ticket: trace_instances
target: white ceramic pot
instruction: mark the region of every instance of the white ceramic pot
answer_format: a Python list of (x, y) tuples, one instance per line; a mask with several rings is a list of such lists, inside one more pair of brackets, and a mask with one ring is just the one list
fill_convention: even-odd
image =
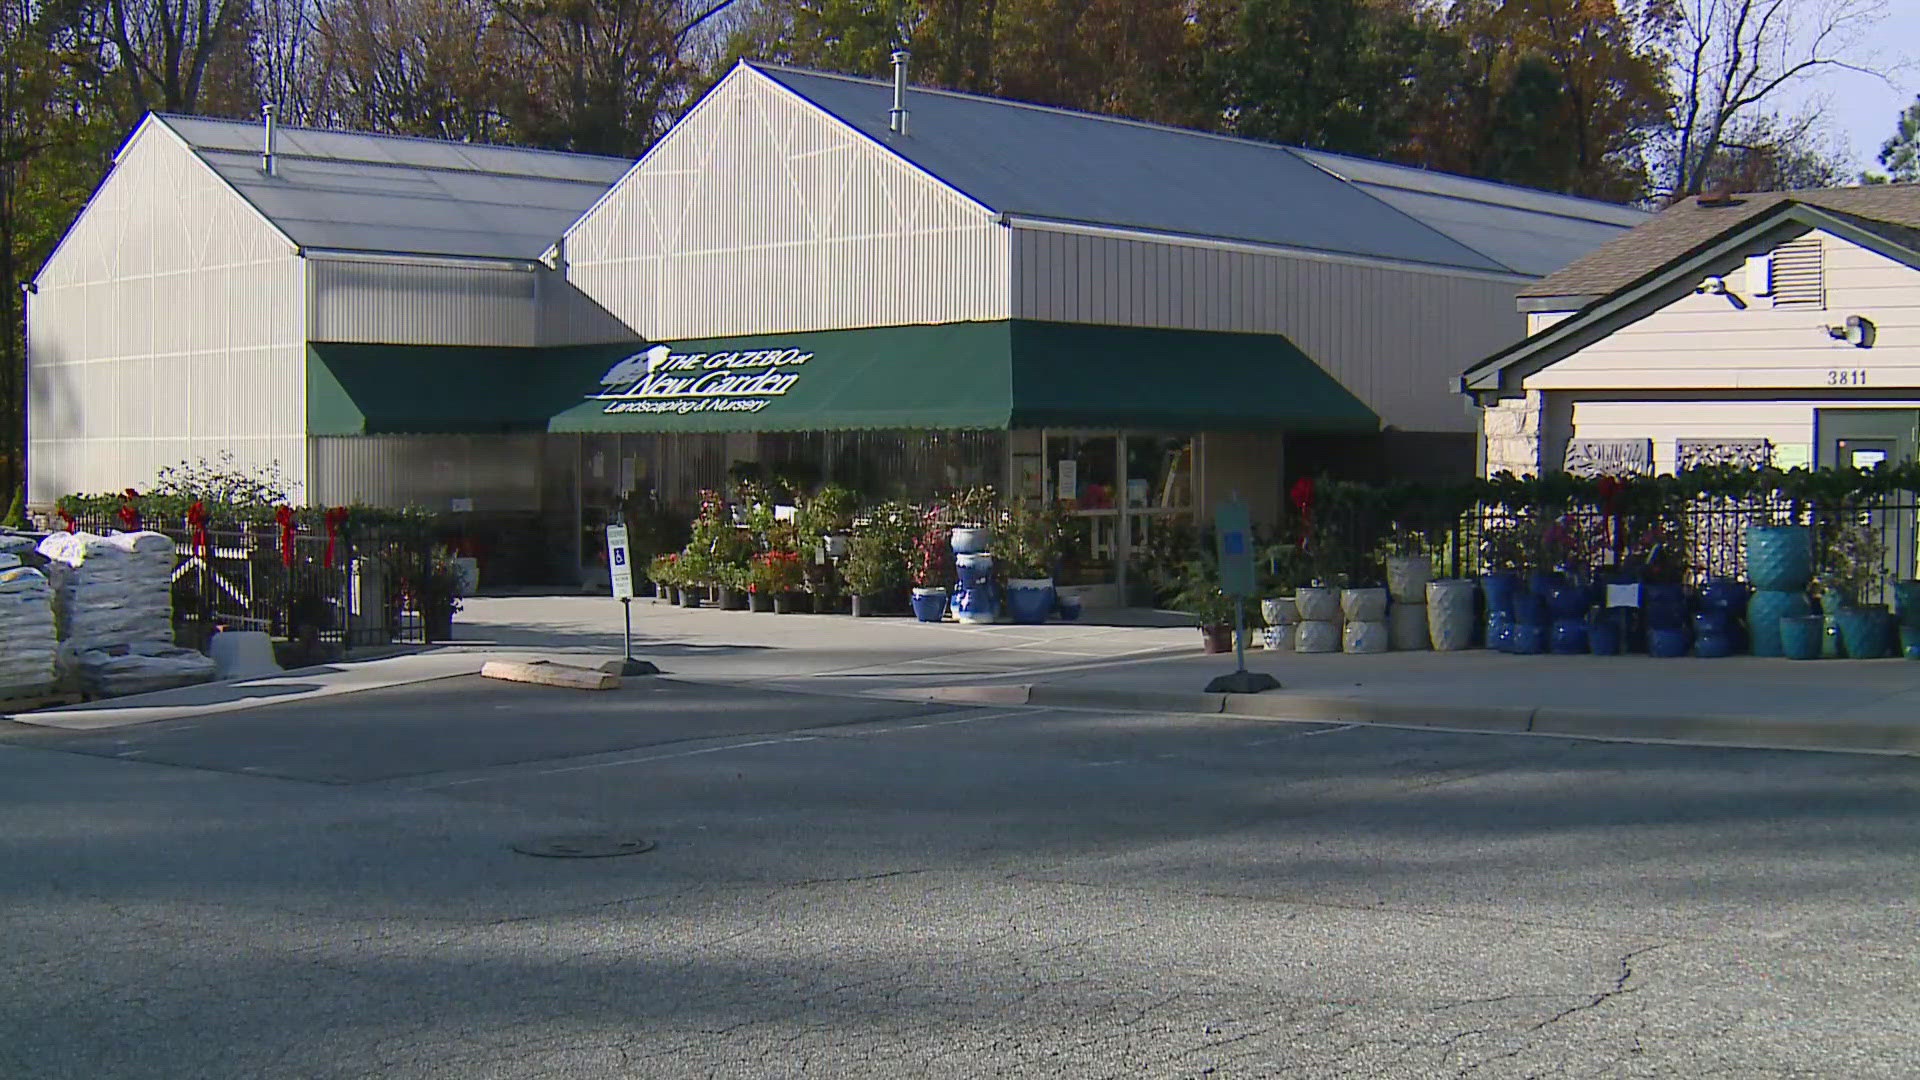
[(968, 554), (987, 551), (990, 540), (988, 529), (982, 527), (958, 526), (950, 530), (950, 548), (957, 554)]
[(1428, 583), (1426, 595), (1429, 637), (1433, 648), (1440, 651), (1462, 651), (1472, 645), (1476, 613), (1476, 586), (1473, 581), (1464, 579), (1444, 579)]
[(1344, 652), (1351, 654), (1374, 654), (1388, 651), (1390, 640), (1390, 630), (1388, 624), (1382, 621), (1349, 621), (1344, 626), (1342, 644)]
[(1384, 587), (1347, 588), (1341, 592), (1341, 608), (1345, 622), (1384, 622), (1387, 616), (1388, 592)]
[(1341, 624), (1333, 621), (1304, 620), (1295, 625), (1294, 651), (1300, 653), (1332, 653), (1341, 651)]
[(1260, 602), (1260, 609), (1264, 621), (1268, 627), (1290, 626), (1300, 621), (1294, 597), (1264, 597)]
[(1426, 603), (1396, 603), (1390, 608), (1388, 620), (1390, 645), (1394, 651), (1422, 651), (1430, 648), (1427, 607)]
[(1432, 565), (1430, 556), (1389, 556), (1385, 562), (1388, 591), (1394, 601), (1409, 604), (1421, 604), (1425, 602), (1425, 587), (1431, 579)]
[(1304, 587), (1296, 590), (1295, 605), (1300, 622), (1311, 621), (1337, 622), (1341, 620), (1340, 597), (1339, 590), (1329, 587)]
[(1270, 625), (1263, 630), (1264, 647), (1269, 650), (1290, 652), (1294, 650), (1296, 628), (1297, 624)]

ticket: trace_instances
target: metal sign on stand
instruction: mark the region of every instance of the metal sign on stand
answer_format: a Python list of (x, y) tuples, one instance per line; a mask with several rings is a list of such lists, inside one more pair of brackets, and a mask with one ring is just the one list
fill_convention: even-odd
[[(634, 658), (632, 651), (631, 620), (631, 604), (634, 597), (633, 568), (627, 527), (621, 525), (608, 525), (607, 530), (608, 563), (613, 596), (621, 601), (623, 608), (623, 659), (617, 663), (617, 674), (626, 675), (658, 674), (660, 670), (652, 663)], [(609, 671), (616, 665), (608, 665)]]
[(1235, 600), (1235, 642), (1236, 670), (1230, 674), (1217, 677), (1206, 686), (1207, 693), (1254, 693), (1281, 687), (1279, 681), (1269, 674), (1248, 672), (1245, 665), (1246, 599), (1257, 591), (1250, 513), (1246, 504), (1236, 496), (1214, 508), (1218, 569), (1222, 592)]

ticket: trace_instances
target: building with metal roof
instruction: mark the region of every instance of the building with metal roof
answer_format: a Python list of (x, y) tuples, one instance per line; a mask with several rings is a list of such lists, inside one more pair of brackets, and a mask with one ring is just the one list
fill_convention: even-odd
[(1069, 508), (1082, 541), (1078, 573), (1112, 587), (1147, 536), (1237, 493), (1260, 522), (1277, 518), (1284, 481), (1297, 474), (1436, 475), (1472, 469), (1475, 425), (1450, 388), (1457, 371), (1519, 331), (1515, 291), (1640, 219), (1632, 209), (1346, 157), (1002, 100), (742, 62), (637, 162), (442, 142), (280, 128), (184, 117), (149, 117), (39, 278), (31, 307), (33, 500), (147, 483), (159, 466), (226, 449), (244, 466), (278, 462), (308, 502), (407, 504), (533, 523), (567, 576), (592, 556), (595, 514), (640, 486), (683, 503), (740, 464), (807, 467), (888, 496), (981, 482)]
[[(1781, 466), (1858, 466), (1912, 459), (1920, 445), (1920, 286), (1920, 184), (1699, 197), (1676, 203), (1658, 216), (1519, 292), (1531, 332), (1466, 368), (1459, 387), (1482, 406), (1487, 471), (1666, 472), (1720, 462)], [(1912, 564), (1891, 568), (1912, 577)]]

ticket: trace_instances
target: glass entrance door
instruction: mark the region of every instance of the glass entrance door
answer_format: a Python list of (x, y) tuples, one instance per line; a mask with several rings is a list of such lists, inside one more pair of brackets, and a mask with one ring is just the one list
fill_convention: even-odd
[(1193, 523), (1194, 440), (1191, 436), (1150, 434), (1118, 431), (1050, 430), (1043, 433), (1044, 493), (1068, 516), (1073, 547), (1060, 573), (1061, 585), (1125, 585), (1127, 563), (1131, 553), (1145, 548), (1157, 530)]

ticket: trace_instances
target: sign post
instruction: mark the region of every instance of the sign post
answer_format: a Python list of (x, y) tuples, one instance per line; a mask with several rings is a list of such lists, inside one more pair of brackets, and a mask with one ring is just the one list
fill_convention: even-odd
[(651, 663), (634, 658), (632, 654), (631, 619), (631, 605), (634, 595), (633, 570), (627, 528), (623, 525), (608, 525), (607, 530), (608, 561), (613, 596), (621, 601), (623, 608), (623, 660), (606, 666), (621, 675), (658, 674), (660, 669)]
[(1270, 674), (1249, 672), (1245, 667), (1246, 599), (1257, 591), (1253, 555), (1252, 532), (1248, 506), (1236, 496), (1217, 506), (1214, 514), (1219, 572), (1222, 592), (1235, 600), (1236, 669), (1232, 674), (1216, 677), (1206, 687), (1207, 693), (1253, 693), (1279, 688), (1281, 684)]

